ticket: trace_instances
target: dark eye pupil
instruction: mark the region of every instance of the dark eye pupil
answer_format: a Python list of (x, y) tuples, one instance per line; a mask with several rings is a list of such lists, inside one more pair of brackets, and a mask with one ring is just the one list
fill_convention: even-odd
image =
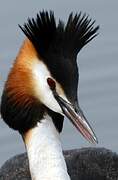
[(51, 90), (55, 90), (56, 86), (56, 84), (54, 80), (50, 78), (47, 78), (47, 82)]

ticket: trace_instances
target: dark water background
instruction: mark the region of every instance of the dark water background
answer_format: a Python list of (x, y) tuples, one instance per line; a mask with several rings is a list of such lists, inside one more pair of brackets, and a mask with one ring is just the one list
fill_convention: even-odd
[[(78, 12), (81, 10), (82, 12), (86, 12), (94, 19), (96, 19), (96, 24), (100, 25), (100, 32), (99, 36), (84, 48), (80, 53), (78, 57), (78, 61), (80, 73), (79, 94), (79, 98), (80, 104), (85, 113), (86, 116), (94, 128), (99, 140), (99, 144), (97, 146), (105, 147), (113, 150), (114, 151), (118, 152), (118, 1), (104, 0), (69, 0), (59, 0), (45, 0), (41, 1), (37, 0), (33, 1), (25, 0), (16, 1), (16, 0), (9, 1), (5, 0), (1, 0), (0, 7), (0, 95), (9, 70), (16, 55), (22, 43), (24, 36), (20, 29), (18, 28), (18, 24), (22, 24), (26, 21), (28, 16), (31, 17), (35, 17), (36, 13), (40, 10), (45, 9), (50, 9), (54, 10), (57, 18), (62, 18), (65, 20), (67, 19), (68, 15), (71, 11)], [(10, 157), (21, 152), (25, 151), (24, 145), (20, 136), (18, 133), (8, 128), (1, 119), (0, 122), (0, 166), (6, 160)], [(91, 146), (91, 144), (87, 143), (78, 133), (75, 128), (73, 128), (69, 121), (66, 118), (64, 129), (62, 135), (62, 143), (64, 149), (78, 148), (87, 146)]]

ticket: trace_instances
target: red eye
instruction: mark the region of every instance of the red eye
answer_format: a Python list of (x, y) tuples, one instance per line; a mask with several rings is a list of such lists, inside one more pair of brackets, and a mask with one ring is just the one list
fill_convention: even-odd
[(54, 80), (50, 78), (47, 78), (47, 82), (51, 90), (55, 90), (56, 86), (56, 84)]

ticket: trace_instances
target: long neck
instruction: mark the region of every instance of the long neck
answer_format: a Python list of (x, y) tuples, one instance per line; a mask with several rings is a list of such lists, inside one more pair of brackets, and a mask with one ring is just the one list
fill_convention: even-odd
[(32, 180), (70, 180), (70, 178), (67, 172), (67, 169), (65, 161), (63, 156), (62, 149), (59, 137), (59, 134), (56, 129), (51, 119), (44, 119), (39, 123), (37, 123), (37, 126), (29, 131), (26, 135), (25, 138), (26, 147), (28, 155), (30, 169)]

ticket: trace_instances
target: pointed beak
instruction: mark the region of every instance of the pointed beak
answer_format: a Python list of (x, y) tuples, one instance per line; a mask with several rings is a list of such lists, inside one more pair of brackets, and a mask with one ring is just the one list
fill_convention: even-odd
[(72, 104), (71, 104), (66, 101), (61, 97), (58, 95), (56, 91), (53, 91), (53, 93), (63, 112), (65, 116), (67, 116), (75, 127), (77, 128), (84, 137), (85, 138), (90, 142), (95, 144), (98, 143), (97, 137), (96, 136), (90, 125), (84, 115), (78, 104), (77, 103), (75, 108)]
[(61, 97), (60, 97), (56, 91), (56, 84), (54, 80), (49, 77), (48, 79), (47, 77), (47, 82), (50, 88), (51, 89), (54, 96), (61, 108), (64, 115), (67, 116), (74, 125), (86, 139), (90, 142), (95, 144), (98, 143), (97, 137), (96, 136), (90, 125), (84, 115), (78, 104), (79, 103), (75, 103), (75, 107), (70, 103), (69, 103), (66, 101)]

